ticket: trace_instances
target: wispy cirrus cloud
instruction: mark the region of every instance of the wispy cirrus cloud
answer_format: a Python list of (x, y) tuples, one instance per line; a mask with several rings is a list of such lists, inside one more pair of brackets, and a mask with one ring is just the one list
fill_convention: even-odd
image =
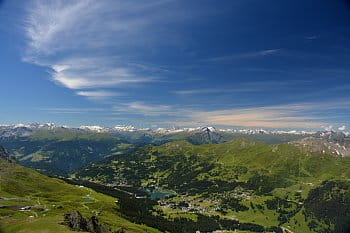
[(174, 116), (180, 113), (176, 109), (172, 106), (168, 105), (152, 104), (147, 104), (143, 102), (132, 102), (130, 103), (126, 103), (114, 108), (114, 112), (119, 113), (137, 114), (145, 116)]
[(27, 15), (24, 24), (24, 30), (27, 40), (27, 45), (23, 57), (24, 61), (53, 69), (51, 75), (53, 81), (67, 88), (77, 90), (82, 89), (112, 87), (148, 82), (158, 80), (154, 76), (152, 67), (137, 62), (138, 48), (155, 43), (159, 43), (159, 38), (152, 35), (164, 24), (173, 22), (177, 19), (169, 14), (166, 6), (174, 2), (170, 0), (163, 1), (157, 0), (132, 2), (117, 0), (96, 1), (88, 0), (78, 0), (74, 1), (64, 0), (53, 0), (49, 1), (39, 0), (32, 0), (28, 5)]
[(208, 111), (197, 111), (192, 113), (189, 117), (191, 124), (196, 123), (201, 125), (208, 124), (228, 126), (251, 127), (274, 128), (311, 128), (318, 129), (323, 128), (331, 122), (342, 122), (337, 113), (344, 112), (346, 115), (350, 106), (350, 100), (339, 100), (332, 102), (309, 102), (293, 104), (276, 105), (252, 107), (228, 109)]
[(125, 84), (156, 81), (154, 77), (147, 77), (136, 73), (141, 71), (133, 68), (134, 67), (121, 63), (118, 58), (110, 57), (105, 58), (87, 57), (76, 57), (70, 59), (64, 60), (57, 64), (51, 66), (52, 70), (52, 79), (57, 83), (71, 89), (94, 88), (115, 86)]
[(350, 106), (350, 101), (344, 100), (335, 102), (309, 102), (290, 104), (271, 105), (247, 107), (225, 108), (210, 110), (205, 110), (197, 107), (154, 104), (148, 104), (144, 102), (133, 102), (120, 104), (110, 108), (52, 108), (40, 109), (53, 114), (84, 114), (88, 113), (98, 115), (102, 117), (108, 116), (111, 119), (116, 119), (116, 115), (124, 116), (123, 119), (127, 116), (134, 118), (146, 119), (150, 122), (161, 122), (162, 125), (173, 126), (201, 126), (210, 125), (230, 127), (263, 128), (286, 129), (298, 128), (303, 129), (328, 129), (336, 127), (339, 131), (347, 128), (337, 114), (333, 113), (343, 112), (347, 117)]
[(225, 93), (233, 91), (231, 89), (217, 88), (204, 88), (200, 89), (194, 89), (178, 90), (171, 92), (178, 95), (189, 95), (206, 94)]
[(302, 80), (290, 80), (286, 81), (272, 80), (269, 81), (263, 81), (247, 82), (237, 83), (234, 88), (230, 87), (220, 88), (207, 88), (187, 89), (172, 91), (174, 94), (182, 96), (198, 95), (207, 94), (216, 94), (237, 93), (263, 92), (268, 91), (294, 88), (302, 86), (303, 87), (307, 87), (313, 83), (308, 81)]
[[(82, 27), (81, 22), (90, 21), (90, 15), (94, 13), (99, 7), (88, 0), (82, 1), (71, 1), (70, 3), (67, 1), (33, 1), (28, 10), (28, 15), (25, 22), (26, 23), (25, 32), (28, 39), (28, 45), (27, 56), (35, 60), (37, 56), (42, 57), (43, 55), (52, 54), (58, 51), (76, 46), (77, 44), (83, 42), (77, 40), (74, 42), (73, 38), (77, 39), (76, 36), (83, 36), (84, 32), (81, 30), (73, 30)], [(82, 29), (87, 31), (87, 28)]]
[(229, 55), (216, 57), (211, 58), (207, 59), (207, 61), (218, 62), (222, 61), (226, 61), (238, 59), (243, 59), (256, 58), (270, 56), (276, 54), (277, 54), (283, 50), (281, 49), (265, 49), (267, 50), (262, 50), (250, 52), (242, 53), (237, 53)]
[(105, 99), (109, 97), (121, 96), (124, 94), (120, 93), (117, 93), (112, 91), (100, 90), (94, 90), (92, 91), (80, 91), (76, 92), (77, 95), (86, 97), (93, 100), (98, 100)]
[(107, 111), (107, 109), (103, 108), (81, 108), (63, 107), (57, 107), (55, 108), (41, 108), (38, 110), (52, 114), (81, 114), (94, 113), (98, 114), (103, 113)]
[(147, 42), (146, 38), (141, 38), (137, 37), (151, 29), (157, 23), (160, 18), (168, 22), (172, 19), (167, 16), (167, 12), (158, 11), (165, 5), (173, 1), (165, 1), (157, 0), (130, 2), (118, 0), (107, 0), (103, 1), (81, 0), (72, 1), (66, 0), (53, 0), (49, 1), (39, 0), (32, 0), (28, 7), (28, 14), (25, 21), (25, 32), (28, 39), (28, 55), (40, 56), (65, 51), (77, 52), (72, 50), (77, 49), (81, 50), (86, 49), (107, 48), (112, 45), (118, 46), (130, 46), (130, 42)]
[(307, 40), (316, 40), (320, 38), (319, 36), (315, 35), (311, 36), (306, 37)]
[[(335, 103), (330, 102), (316, 103), (307, 103), (272, 105), (252, 107), (242, 107), (211, 110), (206, 111), (192, 108), (167, 105), (150, 105), (140, 102), (135, 102), (126, 104), (122, 107), (115, 108), (115, 112), (126, 112), (130, 114), (135, 114), (153, 117), (166, 117), (170, 119), (167, 123), (171, 125), (186, 126), (193, 126), (214, 125), (232, 127), (246, 127), (269, 128), (304, 128), (321, 129), (333, 122), (340, 119), (333, 119), (329, 116), (334, 112), (344, 111), (350, 107), (350, 102), (345, 101), (341, 102)], [(342, 128), (342, 125), (337, 126)]]
[(191, 118), (201, 124), (210, 124), (227, 126), (248, 127), (277, 128), (320, 128), (324, 123), (320, 120), (324, 120), (312, 115), (307, 114), (306, 111), (310, 110), (307, 106), (301, 105), (283, 105), (279, 106), (272, 106), (256, 107), (235, 109), (211, 111), (207, 112), (197, 112), (191, 115)]
[(258, 89), (247, 87), (244, 87), (240, 88), (211, 88), (193, 89), (179, 90), (173, 91), (171, 92), (177, 95), (183, 96), (198, 95), (217, 94), (234, 93), (251, 92), (262, 91), (262, 88)]

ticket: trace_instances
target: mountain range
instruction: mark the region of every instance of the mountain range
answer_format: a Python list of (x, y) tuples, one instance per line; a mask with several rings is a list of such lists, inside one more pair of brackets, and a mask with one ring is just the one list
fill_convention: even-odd
[[(0, 148), (1, 165), (0, 176), (1, 184), (0, 198), (0, 232), (20, 232), (19, 229), (45, 229), (47, 220), (49, 229), (58, 229), (58, 222), (63, 221), (69, 226), (66, 231), (77, 229), (95, 233), (96, 229), (104, 229), (108, 232), (197, 232), (233, 231), (238, 232), (266, 232), (345, 233), (349, 231), (350, 207), (350, 137), (347, 133), (330, 131), (316, 132), (245, 130), (230, 130), (205, 127), (190, 129), (137, 129), (133, 127), (119, 127), (109, 128), (84, 126), (76, 128), (46, 124), (0, 126), (0, 142), (6, 149)], [(19, 208), (30, 206), (31, 210), (23, 214)], [(15, 219), (21, 224), (10, 224)], [(51, 206), (63, 206), (57, 210)], [(41, 174), (27, 168), (38, 170)], [(45, 174), (59, 179), (49, 178)]]
[(287, 131), (275, 130), (251, 129), (221, 129), (209, 126), (193, 128), (158, 128), (154, 129), (148, 128), (138, 128), (131, 126), (118, 126), (112, 127), (90, 126), (71, 127), (65, 126), (58, 126), (52, 123), (40, 124), (35, 123), (31, 124), (0, 125), (0, 139), (4, 141), (18, 138), (22, 138), (44, 134), (50, 134), (51, 136), (57, 134), (91, 134), (96, 133), (112, 135), (124, 140), (125, 142), (134, 143), (145, 143), (160, 144), (171, 141), (180, 140), (185, 140), (195, 144), (219, 143), (232, 140), (233, 138), (242, 137), (262, 141), (269, 143), (278, 143), (294, 141), (304, 138), (309, 137), (323, 138), (328, 140), (345, 141), (342, 139), (350, 137), (350, 132), (318, 131)]

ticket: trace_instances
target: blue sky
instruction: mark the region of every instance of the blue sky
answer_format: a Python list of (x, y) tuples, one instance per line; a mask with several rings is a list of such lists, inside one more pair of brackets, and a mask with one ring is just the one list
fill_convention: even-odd
[(133, 125), (141, 127), (199, 126), (208, 125), (223, 127), (304, 129), (319, 129), (327, 127), (346, 129), (350, 126), (350, 9), (345, 0), (287, 0), (283, 1), (269, 0), (223, 0), (219, 1), (209, 0), (194, 1), (182, 0), (134, 0), (130, 1), (114, 0), (95, 1), (89, 0), (30, 0), (26, 1), (4, 0), (0, 2), (0, 46), (1, 56), (0, 71), (1, 85), (0, 124), (39, 122), (53, 122), (66, 125)]

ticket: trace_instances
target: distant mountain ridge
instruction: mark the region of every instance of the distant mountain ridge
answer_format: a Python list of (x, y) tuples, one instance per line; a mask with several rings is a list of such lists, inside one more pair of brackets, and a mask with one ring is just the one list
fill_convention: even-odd
[[(206, 126), (189, 128), (139, 128), (132, 126), (124, 126), (106, 127), (95, 125), (83, 125), (78, 127), (60, 126), (53, 123), (37, 124), (39, 123), (33, 123), (31, 124), (24, 124), (4, 125), (0, 125), (0, 137), (23, 136), (27, 136), (40, 129), (48, 130), (61, 129), (81, 131), (89, 131), (102, 133), (125, 132), (140, 132), (162, 134), (173, 134), (187, 132), (187, 133), (192, 132), (205, 131), (216, 132), (229, 133), (252, 134), (283, 134), (306, 135), (312, 135), (320, 133), (316, 131), (302, 131), (292, 130), (288, 131), (282, 130), (249, 129), (234, 129), (218, 128), (210, 126)], [(324, 131), (329, 132), (343, 134), (350, 137), (350, 132), (342, 132)]]
[(28, 137), (44, 132), (51, 132), (55, 133), (59, 132), (78, 133), (105, 133), (113, 135), (122, 139), (129, 143), (149, 143), (160, 144), (166, 142), (178, 140), (185, 140), (195, 144), (202, 144), (219, 143), (231, 140), (236, 137), (245, 137), (250, 139), (263, 141), (269, 143), (278, 143), (294, 141), (307, 137), (319, 137), (324, 138), (332, 137), (330, 139), (350, 137), (350, 133), (346, 132), (321, 131), (317, 132), (311, 131), (291, 131), (275, 130), (253, 129), (222, 129), (209, 126), (192, 128), (158, 128), (154, 129), (148, 128), (137, 128), (133, 126), (117, 126), (113, 127), (91, 126), (70, 127), (66, 126), (58, 126), (52, 123), (40, 124), (35, 123), (33, 124), (0, 125), (0, 140), (9, 140), (17, 138)]
[(179, 141), (185, 141), (194, 145), (213, 144), (217, 144), (230, 141), (237, 138), (245, 138), (251, 140), (259, 141), (270, 144), (283, 143), (292, 143), (296, 145), (304, 147), (312, 152), (313, 151), (335, 154), (341, 156), (346, 156), (350, 155), (350, 136), (342, 132), (330, 132), (281, 131), (249, 130), (220, 129), (213, 127), (206, 127), (175, 129), (167, 129), (163, 128), (153, 129), (141, 129), (131, 126), (118, 126), (111, 128), (96, 126), (83, 126), (75, 128), (48, 123), (46, 124), (32, 124), (4, 125), (0, 126), (0, 144), (4, 145), (22, 165), (37, 169), (47, 174), (59, 174), (65, 176), (90, 163), (100, 161), (117, 154), (127, 152), (143, 146), (147, 144), (160, 145), (170, 142)]
[(99, 161), (119, 151), (124, 151), (128, 149), (127, 145), (123, 146), (119, 150), (118, 145), (122, 145), (123, 143), (119, 138), (105, 133), (99, 133), (87, 132), (82, 130), (59, 128), (46, 128), (39, 127), (41, 128), (36, 128), (32, 134), (28, 136), (13, 136), (4, 138), (0, 138), (0, 143), (6, 147), (13, 156), (17, 159), (19, 163), (25, 166), (37, 169), (47, 174), (64, 175), (64, 176), (76, 169), (91, 162)]

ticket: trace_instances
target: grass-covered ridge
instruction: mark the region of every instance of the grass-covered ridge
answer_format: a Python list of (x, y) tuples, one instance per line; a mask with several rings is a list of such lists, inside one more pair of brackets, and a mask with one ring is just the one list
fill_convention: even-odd
[[(94, 163), (82, 169), (77, 175), (82, 177), (86, 174), (91, 174), (87, 177), (97, 177), (101, 176), (102, 181), (110, 181), (117, 177), (114, 175), (122, 173), (127, 179), (142, 182), (146, 182), (149, 178), (153, 177), (156, 182), (172, 185), (169, 179), (174, 176), (180, 184), (181, 176), (189, 181), (213, 180), (245, 182), (249, 181), (254, 182), (254, 177), (259, 176), (269, 178), (275, 187), (269, 188), (276, 188), (294, 184), (302, 180), (313, 180), (339, 178), (345, 179), (350, 178), (350, 157), (342, 158), (329, 154), (311, 153), (293, 145), (289, 144), (265, 144), (260, 142), (243, 139), (236, 139), (229, 142), (218, 144), (194, 145), (187, 142), (173, 142), (164, 144), (160, 146), (146, 146), (130, 154), (122, 154), (113, 156), (105, 161), (100, 163)], [(262, 185), (269, 185), (265, 181)]]
[[(137, 233), (146, 232), (160, 232), (148, 227), (134, 224), (121, 217), (116, 204), (116, 199), (96, 192), (88, 188), (71, 185), (60, 180), (47, 177), (32, 170), (0, 159), (0, 233), (13, 233), (17, 232), (28, 233), (44, 232), (51, 233), (61, 232), (59, 233), (71, 232), (66, 226), (62, 225), (64, 214), (76, 210), (80, 211), (86, 217), (97, 215), (100, 221), (111, 226), (114, 231), (123, 228), (128, 232), (133, 232)], [(29, 208), (21, 212), (20, 208)]]
[(0, 143), (10, 151), (22, 165), (33, 168), (38, 169), (42, 172), (52, 175), (61, 175), (65, 176), (75, 170), (91, 162), (99, 161), (119, 151), (126, 151), (128, 149), (119, 138), (106, 133), (94, 133), (82, 131), (56, 129), (54, 130), (37, 130), (32, 136), (7, 139), (2, 139)]

